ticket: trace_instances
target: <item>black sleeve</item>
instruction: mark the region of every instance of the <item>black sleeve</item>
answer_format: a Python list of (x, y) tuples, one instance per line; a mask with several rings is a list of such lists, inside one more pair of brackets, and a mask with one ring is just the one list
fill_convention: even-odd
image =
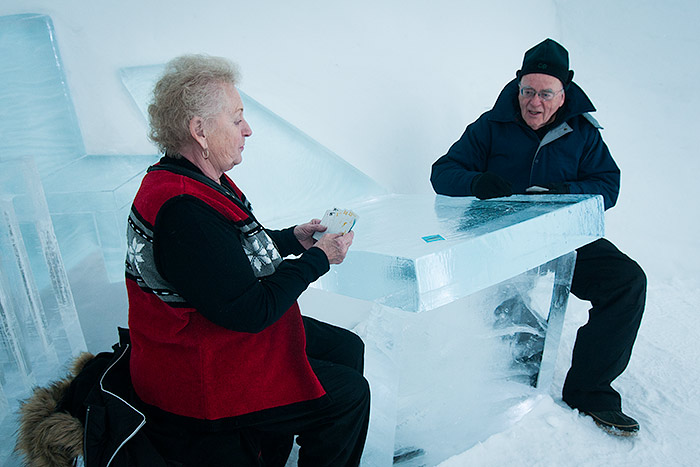
[(437, 160), (432, 166), (430, 180), (435, 192), (439, 194), (451, 196), (474, 196), (470, 186), (475, 176), (487, 170), (488, 149), (489, 145), (488, 127), (483, 116), (468, 126), (460, 139), (451, 146), (448, 152)]
[(300, 244), (293, 231), (295, 227), (291, 227), (281, 230), (272, 230), (266, 229), (266, 231), (275, 243), (279, 250), (281, 256), (285, 257), (291, 255), (298, 255), (307, 250)]
[(244, 332), (258, 332), (277, 321), (293, 304), (308, 285), (330, 269), (326, 254), (318, 248), (310, 248), (298, 259), (284, 260), (272, 275), (262, 278), (256, 278), (240, 242), (240, 233), (225, 217), (203, 202), (191, 196), (181, 196), (167, 202), (160, 210), (154, 228), (154, 252), (158, 271), (188, 303), (213, 322), (228, 329)]

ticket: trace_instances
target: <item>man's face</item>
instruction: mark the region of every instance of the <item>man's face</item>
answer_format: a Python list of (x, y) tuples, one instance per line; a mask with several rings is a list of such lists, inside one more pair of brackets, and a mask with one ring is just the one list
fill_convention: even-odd
[[(545, 74), (534, 73), (523, 76), (520, 83), (520, 92), (518, 98), (522, 117), (528, 126), (536, 130), (552, 122), (558, 109), (564, 104), (565, 99), (565, 95), (561, 81), (555, 77)], [(522, 90), (532, 90), (535, 94), (531, 97), (527, 97), (523, 95)], [(554, 94), (551, 100), (544, 100), (540, 95), (541, 93), (548, 94)]]

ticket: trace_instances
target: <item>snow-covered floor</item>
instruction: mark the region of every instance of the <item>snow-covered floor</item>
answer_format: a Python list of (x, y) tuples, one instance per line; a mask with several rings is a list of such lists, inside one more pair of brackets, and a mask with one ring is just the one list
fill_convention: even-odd
[(513, 427), (442, 463), (440, 467), (475, 466), (599, 466), (603, 465), (638, 466), (700, 466), (700, 429), (697, 422), (700, 415), (700, 367), (698, 363), (698, 335), (700, 291), (694, 278), (682, 279), (656, 278), (653, 273), (649, 275), (647, 307), (630, 364), (614, 385), (623, 396), (623, 409), (640, 422), (641, 429), (637, 437), (623, 438), (611, 436), (596, 426), (591, 418), (580, 415), (563, 404), (559, 392), (566, 372), (577, 328), (587, 320), (587, 305), (573, 298), (569, 305), (555, 378), (549, 395), (538, 400), (533, 410)]

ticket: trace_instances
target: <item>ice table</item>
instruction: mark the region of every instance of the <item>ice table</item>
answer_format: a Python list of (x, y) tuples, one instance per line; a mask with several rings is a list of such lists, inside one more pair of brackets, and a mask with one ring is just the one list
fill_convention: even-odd
[(423, 449), (423, 454), (400, 465), (434, 465), (509, 427), (529, 409), (534, 397), (550, 388), (575, 259), (575, 249), (603, 236), (603, 205), (600, 196), (566, 195), (517, 196), (485, 201), (437, 196), (389, 195), (350, 206), (360, 216), (353, 245), (345, 261), (313, 284), (324, 290), (373, 302), (372, 312), (359, 329), (366, 343), (367, 377), (371, 383), (373, 400), (370, 430), (363, 465), (391, 466), (392, 452), (415, 448)]

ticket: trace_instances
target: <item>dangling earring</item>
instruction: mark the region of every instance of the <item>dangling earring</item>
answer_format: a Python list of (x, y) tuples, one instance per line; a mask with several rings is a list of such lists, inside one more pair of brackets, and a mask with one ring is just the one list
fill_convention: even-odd
[(203, 157), (205, 160), (209, 158), (209, 153), (208, 148), (204, 148)]

